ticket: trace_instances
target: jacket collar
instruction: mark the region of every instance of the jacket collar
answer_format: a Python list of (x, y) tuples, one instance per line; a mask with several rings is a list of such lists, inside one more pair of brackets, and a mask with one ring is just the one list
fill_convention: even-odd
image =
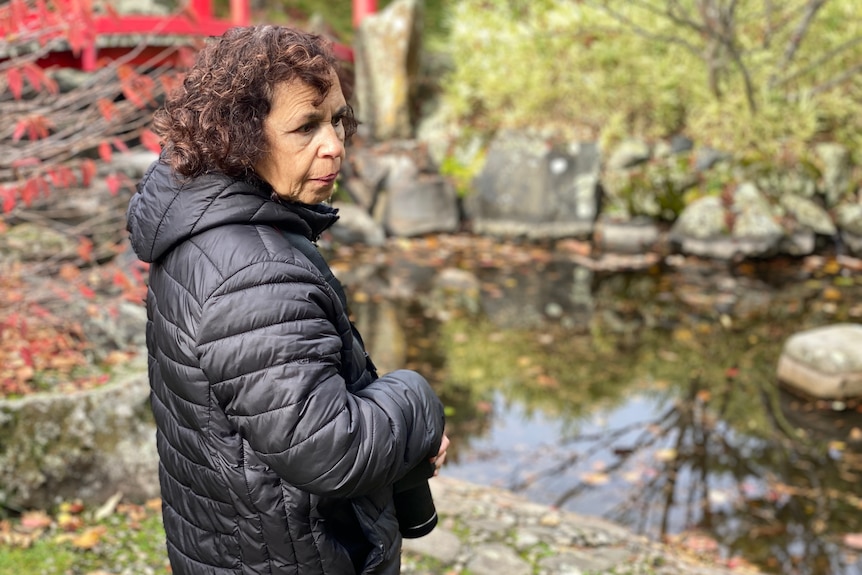
[(131, 199), (127, 213), (127, 227), (132, 248), (142, 261), (150, 263), (159, 260), (175, 246), (204, 231), (220, 226), (234, 224), (253, 224), (270, 225), (300, 233), (314, 241), (338, 219), (337, 210), (325, 204), (309, 205), (272, 199), (272, 189), (263, 183), (231, 178), (219, 173), (208, 174), (192, 179), (180, 179), (165, 162), (158, 160), (151, 165), (138, 185), (137, 193)]

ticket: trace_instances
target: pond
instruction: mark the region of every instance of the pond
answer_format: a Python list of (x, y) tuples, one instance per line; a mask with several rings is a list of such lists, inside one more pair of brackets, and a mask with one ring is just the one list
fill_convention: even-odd
[(808, 401), (781, 390), (774, 374), (785, 338), (801, 330), (832, 323), (862, 321), (862, 274), (856, 259), (815, 257), (729, 264), (672, 256), (605, 269), (587, 265), (578, 245), (521, 245), (462, 239), (443, 246), (438, 238), (402, 243), (394, 253), (339, 251), (330, 260), (351, 291), (354, 315), (379, 366), (416, 368), (427, 375), (446, 403), (452, 445), (444, 474), (480, 483), (509, 488), (532, 499), (582, 514), (606, 517), (649, 537), (675, 542), (693, 551), (713, 554), (732, 564), (752, 563), (771, 573), (817, 575), (862, 575), (862, 498), (857, 487), (862, 476), (862, 404), (851, 402)]

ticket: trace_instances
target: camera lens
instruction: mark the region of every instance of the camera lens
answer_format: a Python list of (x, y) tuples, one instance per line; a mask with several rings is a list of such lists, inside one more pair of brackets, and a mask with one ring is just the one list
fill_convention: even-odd
[(394, 493), (394, 501), (401, 534), (403, 538), (419, 538), (431, 532), (437, 524), (438, 517), (428, 482), (425, 480), (413, 487), (399, 492)]

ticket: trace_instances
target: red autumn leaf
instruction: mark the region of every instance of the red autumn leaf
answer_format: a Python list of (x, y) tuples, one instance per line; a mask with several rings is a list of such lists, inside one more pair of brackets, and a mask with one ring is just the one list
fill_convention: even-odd
[(178, 62), (179, 65), (184, 68), (191, 68), (194, 63), (196, 56), (197, 52), (187, 47), (184, 46), (179, 48), (177, 52)]
[(77, 253), (80, 258), (86, 262), (92, 261), (93, 242), (87, 238), (83, 237), (79, 241), (77, 249)]
[(8, 87), (12, 93), (13, 97), (17, 100), (21, 99), (23, 91), (23, 78), (19, 69), (15, 67), (10, 67), (6, 73)]
[(31, 206), (34, 200), (38, 195), (39, 191), (38, 178), (29, 178), (20, 189), (20, 195), (22, 200), (27, 207)]
[(106, 98), (101, 98), (97, 100), (97, 106), (100, 113), (105, 120), (109, 122), (113, 119), (115, 112), (116, 108), (114, 103)]
[(2, 204), (3, 212), (7, 213), (13, 210), (15, 206), (16, 202), (16, 195), (14, 187), (4, 187), (0, 193), (2, 193)]
[(124, 141), (117, 137), (112, 139), (112, 143), (115, 149), (121, 152), (126, 153), (130, 151), (127, 145)]
[(31, 367), (35, 366), (32, 350), (27, 347), (23, 347), (18, 350), (18, 354), (26, 366)]
[(18, 159), (12, 162), (11, 165), (14, 168), (34, 167), (40, 165), (41, 161), (39, 158), (30, 156), (32, 157), (27, 157)]
[(113, 275), (112, 281), (113, 285), (119, 288), (124, 289), (129, 287), (131, 283), (127, 275), (125, 275), (121, 270), (116, 270)]
[(81, 167), (82, 184), (85, 186), (89, 186), (91, 183), (93, 178), (96, 174), (97, 170), (97, 167), (94, 161), (90, 159), (87, 159), (82, 162)]
[(155, 133), (148, 129), (142, 130), (140, 135), (142, 144), (149, 150), (158, 153), (161, 151), (161, 145), (159, 137)]
[(13, 142), (18, 142), (24, 135), (27, 131), (28, 127), (28, 123), (26, 118), (18, 121), (15, 128), (13, 132), (12, 138)]
[(28, 511), (22, 515), (20, 524), (24, 528), (28, 530), (48, 528), (52, 523), (52, 519), (43, 511)]
[(103, 162), (108, 163), (112, 162), (112, 151), (111, 147), (109, 143), (104, 141), (99, 144), (98, 148), (98, 152), (99, 156)]
[(39, 67), (32, 63), (28, 63), (22, 66), (22, 70), (27, 80), (33, 88), (34, 90), (39, 91), (42, 87), (43, 81), (46, 76), (43, 70)]
[(112, 196), (116, 196), (122, 186), (121, 176), (115, 173), (108, 175), (105, 179), (106, 183)]

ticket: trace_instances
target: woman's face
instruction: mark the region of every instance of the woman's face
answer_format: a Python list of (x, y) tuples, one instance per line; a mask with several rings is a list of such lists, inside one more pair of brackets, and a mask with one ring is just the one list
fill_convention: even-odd
[(343, 120), (348, 110), (337, 76), (332, 72), (332, 87), (324, 100), (318, 106), (314, 103), (319, 97), (317, 91), (296, 79), (275, 86), (272, 108), (263, 125), (268, 151), (255, 166), (256, 173), (270, 184), (280, 198), (306, 204), (316, 204), (328, 199), (331, 195), (345, 155)]

